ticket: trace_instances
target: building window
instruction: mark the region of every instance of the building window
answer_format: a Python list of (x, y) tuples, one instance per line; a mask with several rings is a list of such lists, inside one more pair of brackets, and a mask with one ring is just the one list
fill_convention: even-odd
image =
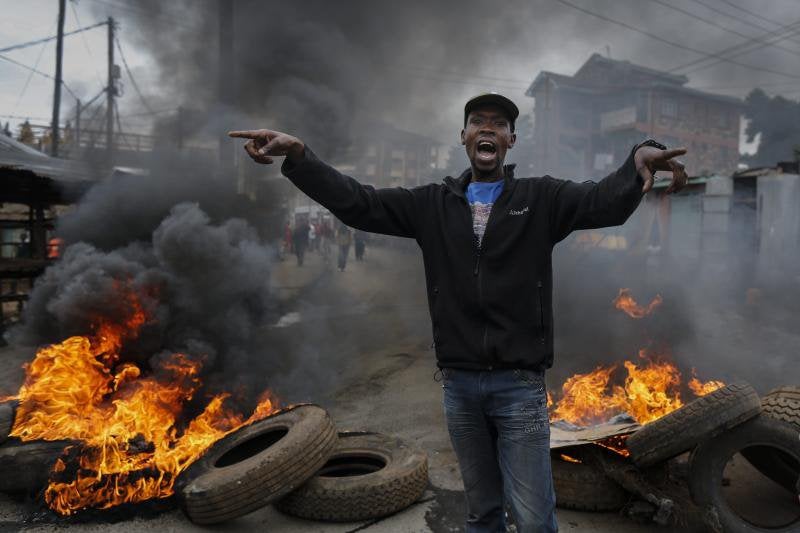
[(677, 101), (671, 98), (666, 98), (661, 101), (661, 116), (669, 118), (677, 118), (678, 114), (678, 105)]
[(728, 129), (730, 126), (729, 114), (724, 110), (720, 110), (715, 113), (715, 123), (718, 128), (723, 129)]

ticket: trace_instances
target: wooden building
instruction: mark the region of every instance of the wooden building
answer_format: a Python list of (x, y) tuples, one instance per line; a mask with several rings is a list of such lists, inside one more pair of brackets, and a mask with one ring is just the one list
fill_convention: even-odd
[(619, 166), (628, 155), (632, 145), (646, 138), (654, 138), (672, 147), (685, 146), (690, 150), (684, 162), (692, 175), (729, 174), (736, 170), (739, 157), (739, 140), (741, 101), (731, 97), (701, 91), (687, 87), (688, 77), (660, 71), (595, 54), (572, 76), (542, 70), (525, 93), (534, 98), (534, 149), (537, 173), (571, 178), (599, 176)]

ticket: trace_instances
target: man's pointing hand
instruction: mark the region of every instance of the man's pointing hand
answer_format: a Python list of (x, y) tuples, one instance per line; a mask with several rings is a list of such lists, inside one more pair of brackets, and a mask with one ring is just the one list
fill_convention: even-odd
[(228, 133), (229, 137), (250, 139), (244, 145), (245, 150), (252, 159), (258, 163), (265, 164), (273, 164), (273, 156), (286, 156), (291, 162), (296, 162), (303, 158), (305, 146), (301, 140), (285, 133), (266, 129), (253, 130), (232, 131)]
[(662, 150), (658, 148), (650, 146), (641, 146), (636, 151), (634, 155), (634, 160), (637, 171), (644, 181), (642, 192), (646, 193), (652, 188), (654, 181), (654, 173), (657, 171), (672, 171), (672, 181), (666, 190), (666, 193), (678, 192), (688, 183), (688, 176), (682, 163), (674, 158), (687, 154), (686, 148), (682, 148)]

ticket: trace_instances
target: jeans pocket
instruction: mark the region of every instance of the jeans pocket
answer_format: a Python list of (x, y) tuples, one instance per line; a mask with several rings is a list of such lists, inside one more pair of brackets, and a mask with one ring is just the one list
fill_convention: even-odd
[(522, 384), (534, 389), (538, 392), (543, 393), (545, 392), (545, 384), (544, 373), (540, 372), (523, 369), (514, 369), (513, 374), (516, 380)]

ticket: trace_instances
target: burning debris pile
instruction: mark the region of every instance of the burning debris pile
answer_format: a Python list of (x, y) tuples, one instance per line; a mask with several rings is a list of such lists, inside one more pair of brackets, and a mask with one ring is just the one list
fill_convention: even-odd
[[(558, 505), (577, 510), (618, 510), (624, 507), (629, 515), (658, 522), (685, 525), (690, 520), (703, 522), (713, 531), (787, 531), (795, 531), (800, 525), (796, 494), (800, 487), (800, 444), (795, 436), (800, 428), (800, 390), (790, 387), (771, 392), (762, 401), (750, 385), (742, 382), (727, 384), (716, 380), (701, 382), (692, 368), (692, 378), (684, 384), (679, 370), (667, 357), (642, 348), (638, 362), (625, 361), (622, 365), (626, 374), (620, 382), (618, 365), (601, 366), (589, 373), (573, 375), (563, 383), (558, 401), (547, 396), (551, 414), (553, 470)], [(766, 505), (776, 505), (770, 524), (762, 529), (764, 511), (746, 516), (736, 511), (722, 490), (723, 480), (755, 491), (754, 475), (766, 479)], [(639, 306), (628, 289), (621, 289), (613, 305), (635, 320), (652, 314), (664, 300), (658, 295), (646, 306)], [(729, 463), (741, 470), (744, 463), (753, 470), (749, 478), (730, 480)], [(682, 393), (694, 395), (694, 400), (684, 404)]]
[[(32, 494), (60, 516), (176, 497), (192, 521), (211, 524), (236, 517), (288, 496), (281, 509), (298, 516), (333, 520), (364, 519), (390, 514), (416, 501), (427, 486), (427, 458), (423, 452), (388, 436), (338, 433), (324, 410), (312, 405), (281, 407), (273, 385), (287, 365), (265, 347), (262, 329), (277, 315), (269, 288), (272, 251), (244, 219), (213, 220), (195, 203), (178, 203), (160, 218), (156, 209), (137, 220), (150, 220), (155, 227), (111, 226), (105, 231), (92, 224), (66, 224), (69, 237), (63, 256), (39, 278), (16, 339), (41, 346), (25, 368), (25, 380), (15, 395), (0, 398), (0, 490)], [(332, 478), (354, 477), (355, 493), (337, 496), (336, 506), (326, 503), (328, 472)], [(96, 219), (110, 201), (101, 194), (81, 205), (71, 219)], [(372, 505), (360, 496), (365, 489), (374, 496)], [(350, 506), (341, 501), (359, 496)], [(368, 457), (352, 451), (369, 449)]]

